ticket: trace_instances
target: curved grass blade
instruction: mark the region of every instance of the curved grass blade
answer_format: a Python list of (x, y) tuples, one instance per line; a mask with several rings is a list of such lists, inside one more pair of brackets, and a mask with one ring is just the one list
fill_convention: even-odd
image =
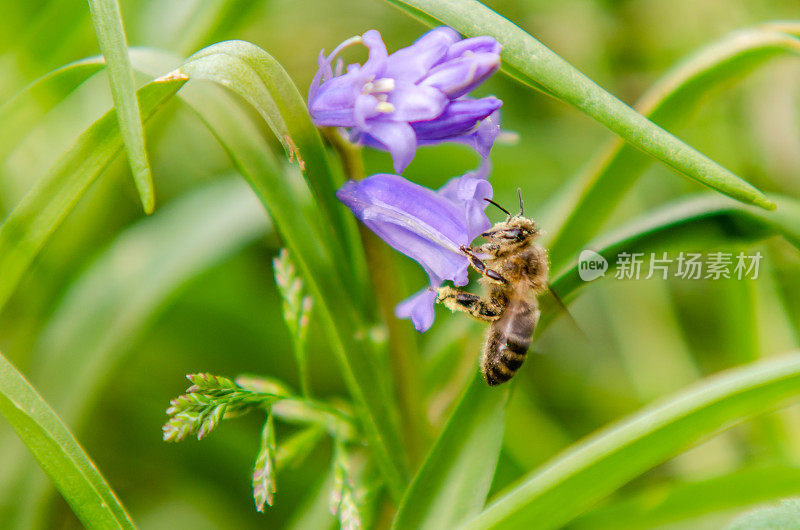
[(127, 43), (118, 0), (88, 0), (91, 15), (101, 52), (107, 63), (112, 97), (117, 110), (116, 115), (122, 134), (122, 138), (136, 185), (145, 213), (150, 214), (155, 210), (155, 195), (152, 175), (147, 156), (142, 116), (136, 94), (133, 72), (128, 54)]
[[(206, 186), (168, 204), (155, 215), (142, 220), (123, 232), (71, 286), (42, 331), (33, 356), (32, 378), (39, 387), (47, 389), (50, 400), (58, 409), (63, 420), (78, 432), (84, 423), (85, 415), (100, 396), (119, 363), (168, 298), (186, 282), (263, 234), (268, 227), (261, 206), (242, 181), (226, 179)], [(12, 446), (0, 450), (1, 492), (18, 488), (22, 462)], [(23, 509), (33, 510), (47, 492), (46, 483), (30, 487), (31, 495), (18, 499)], [(127, 259), (132, 255), (138, 256), (136, 260)]]
[[(285, 150), (289, 160), (295, 160), (304, 174), (317, 202), (322, 209), (327, 220), (331, 223), (335, 237), (344, 238), (347, 234), (343, 209), (335, 196), (336, 185), (327, 155), (317, 128), (312, 123), (303, 98), (285, 70), (270, 54), (249, 42), (241, 41), (227, 41), (212, 45), (197, 52), (188, 59), (184, 71), (194, 78), (212, 79), (224, 85), (246, 99), (262, 115)], [(352, 225), (348, 230), (352, 233)]]
[(55, 105), (60, 99), (53, 96), (69, 93), (90, 77), (105, 67), (104, 59), (98, 57), (93, 57), (74, 62), (54, 70), (34, 81), (0, 106), (0, 122), (3, 126), (0, 130), (0, 160), (4, 160), (17, 144), (17, 140), (23, 138), (33, 127), (37, 120)]
[[(96, 122), (80, 136), (68, 151), (63, 154), (45, 176), (37, 182), (0, 226), (0, 309), (4, 305), (33, 259), (55, 229), (74, 206), (78, 200), (122, 148), (122, 141), (115, 111), (111, 110)], [(143, 115), (147, 119), (187, 81), (184, 75), (173, 75), (158, 79), (146, 85), (138, 91)]]
[(596, 120), (637, 148), (660, 160), (674, 169), (695, 180), (745, 203), (752, 204), (768, 209), (774, 209), (775, 205), (757, 189), (646, 118), (595, 83), (563, 59), (519, 27), (476, 0), (386, 0), (391, 4), (427, 23), (443, 23), (468, 36), (488, 35), (498, 40), (503, 46), (502, 57), (504, 71), (513, 77), (535, 88), (542, 88), (549, 94), (577, 108)]
[(771, 410), (800, 394), (800, 351), (729, 370), (705, 379), (677, 394), (647, 407), (634, 415), (599, 431), (564, 452), (542, 468), (530, 473), (500, 496), (479, 516), (467, 524), (465, 528), (535, 528), (544, 530), (563, 526), (598, 501), (640, 474), (672, 457), (706, 437), (748, 417)]
[(782, 500), (779, 505), (762, 508), (753, 512), (739, 517), (726, 527), (726, 530), (764, 530), (787, 529), (795, 527), (800, 519), (800, 498)]
[[(363, 322), (354, 305), (354, 292), (358, 283), (357, 268), (346, 267), (335, 258), (337, 250), (331, 248), (330, 226), (323, 221), (318, 209), (298, 209), (296, 205), (303, 201), (287, 184), (285, 175), (248, 115), (232, 101), (228, 93), (202, 82), (203, 74), (225, 87), (236, 81), (238, 94), (248, 100), (242, 91), (251, 88), (258, 90), (258, 83), (254, 83), (252, 73), (235, 57), (222, 55), (204, 57), (186, 62), (181, 71), (199, 74), (199, 79), (181, 92), (182, 99), (187, 102), (213, 134), (269, 212), (311, 290), (312, 295), (322, 308), (319, 315), (332, 339), (332, 349), (340, 364), (347, 386), (357, 405), (367, 438), (394, 499), (399, 503), (406, 483), (406, 459), (400, 437), (398, 408), (391, 384), (380, 368)], [(211, 57), (216, 57), (218, 69), (210, 71), (204, 63)], [(152, 57), (154, 63), (160, 63), (159, 58)]]
[(680, 482), (655, 486), (589, 512), (572, 522), (570, 527), (579, 530), (633, 530), (641, 528), (648, 528), (680, 522), (685, 522), (714, 513), (742, 509), (781, 498), (800, 495), (800, 470), (790, 465), (773, 465), (738, 469), (727, 474), (698, 481)]
[[(269, 227), (260, 205), (246, 186), (238, 180), (226, 179), (203, 187), (167, 205), (161, 214), (146, 219), (125, 230), (70, 287), (41, 333), (35, 352), (32, 376), (37, 385), (48, 389), (48, 394), (69, 425), (81, 425), (84, 415), (134, 340), (152, 320), (167, 299), (187, 281), (234, 253), (266, 232)], [(137, 259), (132, 263), (124, 257), (136, 254)]]
[(221, 41), (229, 35), (235, 35), (246, 29), (246, 25), (259, 16), (266, 0), (256, 0), (243, 3), (237, 0), (206, 0), (195, 5), (180, 2), (170, 5), (170, 10), (156, 9), (145, 10), (137, 21), (138, 41), (147, 42), (154, 48), (174, 51), (184, 57), (208, 43)]
[(301, 502), (300, 506), (286, 525), (286, 530), (305, 530), (309, 529), (328, 530), (339, 527), (337, 520), (330, 510), (330, 498), (334, 483), (333, 473), (331, 471), (319, 481)]
[(339, 362), (345, 382), (356, 404), (367, 439), (393, 498), (399, 502), (406, 485), (406, 462), (400, 436), (397, 405), (384, 374), (380, 371), (361, 318), (353, 305), (353, 298), (341, 278), (340, 263), (332, 262), (323, 247), (325, 242), (315, 229), (318, 224), (310, 221), (296, 207), (283, 177), (247, 115), (216, 92), (198, 92), (202, 85), (191, 85), (181, 94), (224, 148), (235, 166), (251, 186), (272, 217), (320, 310), (318, 314), (330, 339), (330, 347)]
[[(716, 88), (743, 75), (773, 58), (789, 54), (800, 55), (800, 40), (795, 36), (758, 27), (736, 32), (700, 50), (683, 61), (664, 76), (645, 93), (635, 106), (638, 111), (663, 127), (673, 128), (690, 115), (704, 97)], [(586, 243), (601, 227), (627, 191), (653, 160), (625, 142), (615, 139), (599, 152), (587, 167), (566, 190), (546, 217), (548, 246), (553, 267), (557, 269)]]
[(756, 27), (765, 31), (772, 31), (792, 35), (800, 38), (800, 22), (793, 20), (777, 20), (763, 23)]
[(0, 411), (6, 418), (75, 513), (87, 528), (134, 528), (134, 524), (110, 487), (93, 463), (55, 413), (24, 377), (0, 353)]
[[(774, 201), (780, 206), (779, 211), (771, 212), (730, 202), (721, 197), (702, 195), (679, 201), (648, 213), (624, 226), (600, 240), (588, 245), (613, 265), (619, 252), (650, 252), (657, 250), (682, 249), (680, 250), (705, 249), (737, 242), (753, 242), (772, 235), (780, 235), (800, 250), (800, 202), (789, 198), (773, 196)], [(557, 273), (551, 281), (553, 289), (566, 300), (574, 296), (575, 292), (586, 283), (578, 275), (578, 264), (576, 260), (568, 267)], [(548, 313), (553, 311), (543, 311), (543, 326), (549, 321)]]
[(429, 454), (407, 490), (393, 524), (393, 528), (437, 529), (453, 527), (477, 515), (484, 506), (494, 474), (502, 445), (505, 420), (505, 408), (510, 390), (508, 386), (499, 389), (488, 387), (480, 374), (475, 374)]

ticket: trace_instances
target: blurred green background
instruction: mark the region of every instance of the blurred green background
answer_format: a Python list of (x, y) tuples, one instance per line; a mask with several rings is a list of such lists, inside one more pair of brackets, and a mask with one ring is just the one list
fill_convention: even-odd
[[(152, 218), (143, 217), (126, 160), (118, 157), (59, 228), (0, 315), (0, 350), (24, 372), (38, 370), (37, 388), (68, 423), (143, 528), (280, 528), (311, 523), (296, 518), (313, 498), (327, 472), (331, 448), (323, 444), (301, 468), (280, 474), (275, 506), (262, 515), (253, 508), (249, 481), (262, 419), (251, 416), (227, 422), (203, 442), (162, 443), (160, 428), (168, 401), (187, 387), (184, 373), (269, 374), (297, 386), (295, 365), (272, 277), (271, 260), (282, 245), (247, 186), (237, 178), (219, 146), (191, 112), (174, 100), (147, 125), (149, 151), (157, 187), (158, 209)], [(533, 356), (520, 372), (508, 413), (506, 440), (493, 492), (582, 436), (706, 374), (799, 345), (800, 257), (785, 241), (773, 238), (747, 250), (765, 255), (758, 281), (605, 281), (592, 284), (570, 309), (588, 341), (563, 318), (538, 339)], [(629, 104), (685, 55), (737, 29), (771, 20), (800, 18), (797, 0), (534, 0), (487, 2)], [(371, 27), (380, 30), (390, 50), (410, 43), (426, 28), (383, 2), (362, 0), (242, 1), (209, 0), (121, 0), (130, 46), (162, 49), (183, 57), (215, 41), (248, 39), (277, 57), (303, 91), (313, 76), (318, 52)], [(778, 58), (712, 95), (673, 132), (761, 189), (797, 197), (800, 188), (800, 66), (797, 57)], [(494, 195), (500, 204), (514, 204), (517, 186), (522, 187), (528, 213), (535, 218), (612, 134), (566, 105), (496, 75), (478, 91), (503, 98), (503, 127), (520, 135), (517, 144), (496, 146), (492, 154)], [(99, 53), (86, 3), (76, 1), (0, 0), (0, 103), (34, 80), (61, 65)], [(662, 483), (704, 480), (743, 466), (800, 465), (800, 411), (797, 407), (735, 428), (638, 479), (617, 495), (646, 490), (656, 500)], [(4, 123), (0, 132), (0, 214), (4, 217), (78, 134), (112, 105), (104, 72), (99, 73), (61, 101), (22, 137)], [(420, 339), (431, 366), (424, 375), (429, 421), (438, 427), (473, 368), (484, 328), (441, 311), (433, 329)], [(655, 163), (611, 216), (610, 225), (702, 187)], [(405, 176), (434, 188), (477, 165), (479, 159), (462, 145), (421, 149)], [(57, 494), (33, 513), (19, 513), (20, 492), (5, 478), (0, 487), (0, 527), (77, 527), (77, 521)], [(312, 323), (309, 352), (312, 383), (318, 396), (346, 394), (321, 331)], [(417, 264), (403, 258), (403, 283), (410, 295), (425, 282)], [(391, 172), (390, 158), (383, 152), (365, 152), (368, 173)], [(684, 526), (716, 528), (733, 515), (724, 511)], [(92, 351), (114, 351), (106, 364), (86, 367)], [(334, 524), (322, 511), (315, 525)], [(8, 437), (10, 430), (0, 421), (0, 433)]]

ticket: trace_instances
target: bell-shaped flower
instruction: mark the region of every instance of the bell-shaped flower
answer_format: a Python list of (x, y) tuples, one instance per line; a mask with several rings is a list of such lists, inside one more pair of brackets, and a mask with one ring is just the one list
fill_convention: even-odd
[(436, 289), (445, 281), (451, 281), (456, 285), (465, 285), (468, 281), (469, 258), (459, 249), (468, 245), (491, 225), (484, 211), (488, 203), (484, 200), (492, 197), (492, 188), (486, 177), (488, 173), (488, 161), (477, 171), (451, 179), (440, 190), (435, 191), (411, 182), (400, 176), (391, 174), (375, 174), (361, 181), (348, 181), (337, 193), (338, 198), (351, 209), (358, 218), (389, 245), (418, 262), (429, 275), (430, 286), (398, 305), (395, 314), (401, 318), (410, 318), (418, 331), (425, 331), (433, 324)]
[[(440, 27), (426, 33), (410, 46), (389, 55), (378, 31), (371, 30), (343, 42), (328, 56), (320, 52), (319, 69), (311, 84), (309, 92), (309, 110), (315, 125), (348, 128), (351, 141), (390, 151), (397, 172), (402, 172), (415, 156), (417, 146), (450, 141), (459, 141), (473, 146), (485, 158), (496, 135), (478, 134), (483, 121), (493, 115), (503, 103), (494, 97), (475, 99), (465, 97), (500, 67), (500, 45), (491, 37), (460, 38), (455, 31), (447, 27)], [(363, 64), (338, 65), (335, 72), (331, 65), (343, 48), (360, 43), (369, 49), (368, 59)], [(494, 127), (499, 127), (495, 113)]]

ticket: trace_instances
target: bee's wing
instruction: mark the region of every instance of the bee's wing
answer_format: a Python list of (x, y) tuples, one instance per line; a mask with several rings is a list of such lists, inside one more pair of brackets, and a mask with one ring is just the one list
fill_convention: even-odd
[(581, 327), (570, 312), (561, 298), (549, 282), (547, 283), (547, 289), (555, 302), (560, 308), (560, 312), (563, 312), (569, 320), (574, 329), (585, 341), (589, 342), (589, 337)]

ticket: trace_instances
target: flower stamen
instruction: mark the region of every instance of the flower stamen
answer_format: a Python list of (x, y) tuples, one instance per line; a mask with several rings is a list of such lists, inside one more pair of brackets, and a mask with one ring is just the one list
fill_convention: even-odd
[(372, 84), (373, 85), (372, 92), (378, 92), (385, 93), (390, 92), (394, 90), (396, 85), (395, 79), (391, 78), (380, 78), (373, 81)]

